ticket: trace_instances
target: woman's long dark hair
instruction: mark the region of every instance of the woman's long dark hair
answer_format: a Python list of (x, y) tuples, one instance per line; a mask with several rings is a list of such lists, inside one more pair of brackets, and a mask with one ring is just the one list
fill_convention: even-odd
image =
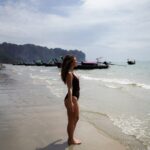
[(66, 77), (71, 67), (71, 63), (73, 62), (74, 58), (74, 56), (70, 55), (66, 55), (63, 60), (63, 62), (61, 68), (61, 77), (62, 81), (66, 84)]

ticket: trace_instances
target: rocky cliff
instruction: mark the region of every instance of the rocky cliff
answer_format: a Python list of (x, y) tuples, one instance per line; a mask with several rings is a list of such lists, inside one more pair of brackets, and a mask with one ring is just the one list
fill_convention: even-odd
[(33, 63), (36, 61), (40, 60), (46, 63), (47, 63), (51, 60), (57, 58), (55, 59), (59, 59), (61, 56), (65, 56), (66, 54), (70, 54), (76, 56), (78, 61), (84, 61), (86, 56), (85, 55), (82, 51), (76, 50), (65, 50), (61, 48), (54, 48), (48, 49), (50, 48), (35, 45), (31, 44), (20, 45), (8, 43), (4, 42), (5, 43), (0, 44), (0, 63), (16, 63), (20, 62), (29, 63)]

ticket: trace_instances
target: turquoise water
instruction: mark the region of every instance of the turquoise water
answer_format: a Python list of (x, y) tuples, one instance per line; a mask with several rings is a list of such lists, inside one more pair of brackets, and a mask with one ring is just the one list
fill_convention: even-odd
[[(136, 65), (127, 65), (123, 66), (113, 65), (108, 69), (100, 70), (78, 70), (74, 72), (79, 76), (81, 88), (81, 95), (79, 100), (81, 115), (84, 119), (92, 124), (99, 130), (102, 130), (112, 137), (127, 145), (128, 149), (135, 150), (139, 149), (143, 150), (146, 149), (150, 149), (150, 80), (150, 62), (137, 62)], [(13, 106), (18, 107), (24, 105), (48, 105), (52, 103), (58, 105), (62, 103), (67, 91), (66, 87), (63, 83), (60, 78), (60, 70), (55, 67), (42, 67), (30, 66), (28, 67), (24, 66), (20, 66), (6, 65), (6, 68), (0, 71), (0, 96), (1, 94), (0, 104), (1, 112), (4, 113), (10, 109), (6, 109), (6, 106)], [(43, 101), (37, 100), (35, 99), (39, 99), (43, 97)], [(11, 97), (9, 96), (11, 92)], [(120, 64), (125, 64), (121, 63), (117, 63)]]

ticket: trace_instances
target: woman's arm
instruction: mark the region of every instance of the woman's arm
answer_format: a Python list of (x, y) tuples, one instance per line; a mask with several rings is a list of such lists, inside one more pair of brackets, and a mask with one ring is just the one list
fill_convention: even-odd
[(68, 90), (68, 100), (70, 109), (73, 113), (74, 110), (73, 109), (72, 94), (72, 73), (69, 72), (66, 79), (66, 82)]

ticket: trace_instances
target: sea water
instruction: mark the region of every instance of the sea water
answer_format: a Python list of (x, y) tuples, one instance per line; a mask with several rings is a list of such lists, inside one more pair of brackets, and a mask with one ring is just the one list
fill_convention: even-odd
[[(107, 70), (101, 70), (83, 71), (79, 71), (83, 84), (82, 86), (85, 87), (82, 91), (83, 94), (82, 97), (84, 104), (85, 109), (91, 113), (87, 113), (88, 119), (93, 120), (94, 126), (102, 128), (103, 120), (99, 123), (98, 122), (99, 118), (103, 115), (108, 116), (115, 126), (119, 127), (125, 135), (130, 135), (130, 138), (134, 137), (140, 141), (145, 145), (150, 146), (150, 87), (150, 62), (137, 62), (137, 65), (129, 65), (121, 66), (117, 65), (113, 66)], [(115, 134), (110, 134), (113, 131), (109, 131), (110, 127), (106, 129), (107, 126), (105, 121), (103, 130), (107, 132), (112, 136), (117, 139), (121, 139), (123, 135)], [(129, 148), (134, 149), (138, 149), (138, 146), (134, 148), (134, 147), (127, 139), (123, 141), (128, 145), (130, 145)], [(93, 117), (97, 114), (96, 118)], [(123, 138), (129, 138), (128, 136)], [(141, 147), (140, 149), (145, 149)], [(88, 116), (91, 115), (91, 117)]]
[[(75, 73), (79, 77), (80, 81), (81, 95), (79, 101), (81, 118), (93, 125), (98, 131), (100, 130), (104, 132), (108, 135), (126, 145), (127, 149), (136, 150), (141, 150), (150, 149), (150, 80), (150, 62), (138, 62), (134, 65), (128, 65), (121, 63), (124, 65), (113, 65), (108, 69), (84, 70), (76, 70)], [(60, 71), (57, 67), (27, 66), (22, 66), (4, 65), (7, 67), (0, 71), (0, 110), (1, 114), (7, 114), (9, 117), (10, 108), (17, 107), (25, 106), (29, 107), (30, 105), (43, 106), (41, 105), (47, 106), (52, 104), (57, 105), (62, 104), (67, 91), (66, 87), (61, 80), (60, 75)], [(9, 127), (6, 124), (2, 123), (0, 131), (4, 136)], [(21, 117), (18, 113), (17, 117)]]

